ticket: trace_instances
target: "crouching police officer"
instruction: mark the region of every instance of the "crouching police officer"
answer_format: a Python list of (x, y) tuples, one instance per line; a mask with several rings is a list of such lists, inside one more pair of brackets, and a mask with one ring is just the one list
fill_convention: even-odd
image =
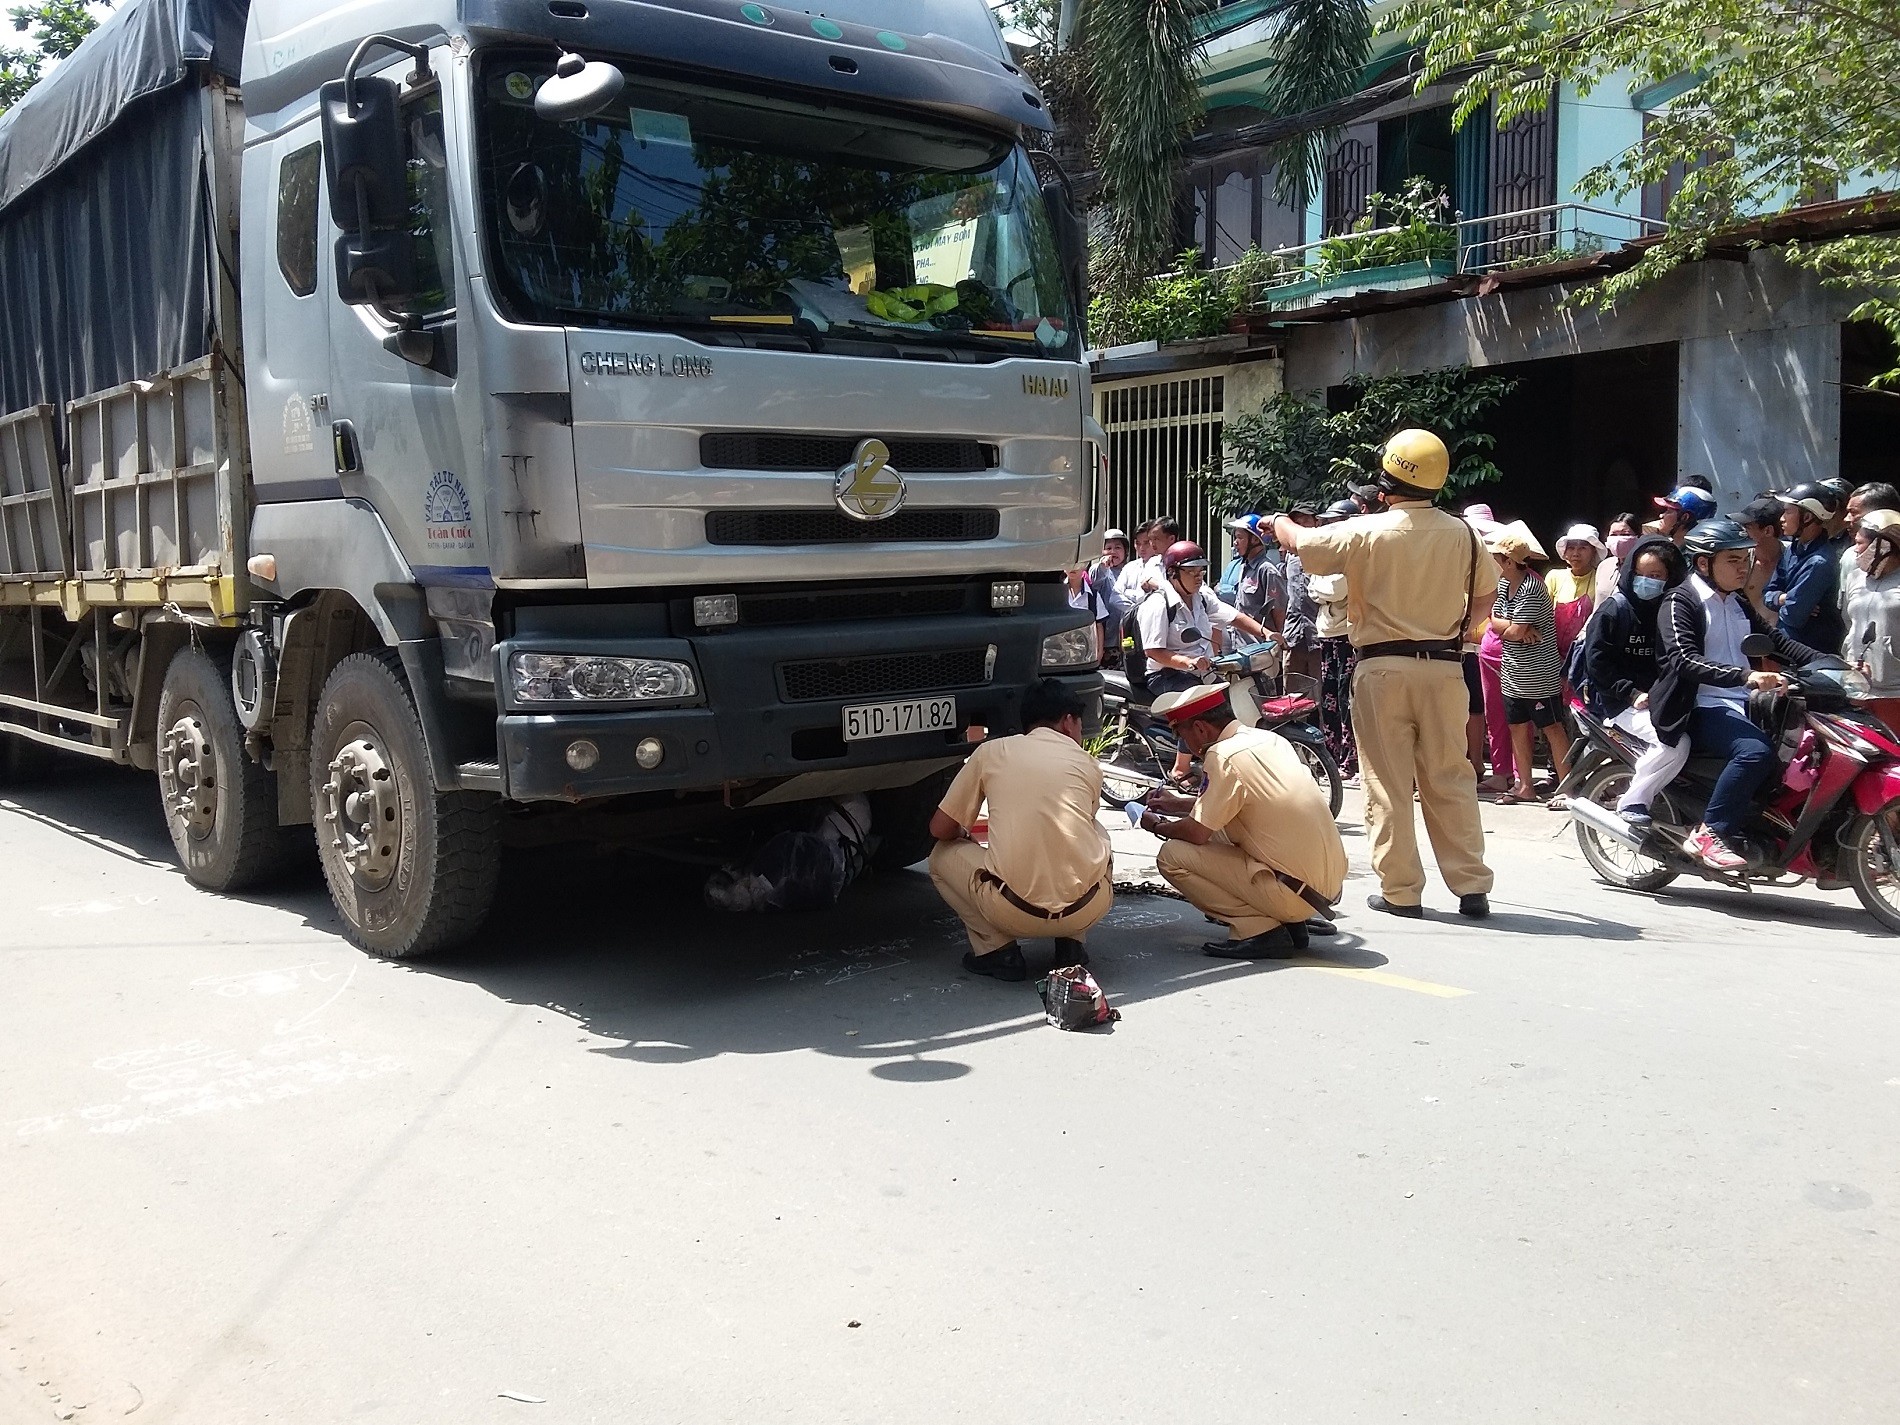
[[(1055, 965), (1088, 964), (1082, 937), (1112, 908), (1112, 849), (1107, 833), (1096, 821), (1102, 790), (1102, 768), (1081, 747), (1083, 706), (1059, 680), (1045, 680), (1026, 689), (1021, 704), (1025, 734), (986, 741), (978, 746), (953, 780), (929, 827), (938, 843), (929, 856), (929, 874), (943, 898), (964, 923), (972, 949), (963, 959), (965, 969), (1001, 980), (1022, 982), (1028, 974), (1019, 939), (1045, 937), (1055, 939)], [(988, 802), (988, 847), (970, 840), (967, 831)]]
[(1303, 528), (1284, 516), (1275, 517), (1274, 534), (1283, 547), (1296, 552), (1307, 574), (1345, 574), (1350, 638), (1358, 659), (1352, 683), (1352, 723), (1362, 772), (1372, 864), (1383, 890), (1369, 899), (1371, 909), (1420, 918), (1425, 880), (1411, 808), (1416, 789), (1440, 872), (1468, 918), (1486, 917), (1493, 876), (1483, 859), (1484, 843), (1473, 767), (1466, 754), (1468, 699), (1461, 663), (1464, 642), (1476, 642), (1495, 597), (1496, 571), (1468, 523), (1431, 505), (1449, 474), (1449, 452), (1436, 434), (1403, 429), (1385, 443), (1379, 485), (1387, 511), (1318, 528)]
[(1204, 953), (1225, 959), (1292, 955), (1308, 945), (1308, 917), (1330, 920), (1347, 871), (1347, 857), (1327, 799), (1290, 743), (1272, 731), (1245, 728), (1233, 716), (1226, 687), (1207, 687), (1162, 696), (1152, 710), (1167, 719), (1189, 751), (1203, 760), (1208, 786), (1196, 801), (1159, 790), (1151, 795), (1140, 826), (1167, 839), (1157, 855), (1157, 869), (1193, 906), (1230, 927), (1230, 939), (1206, 943)]

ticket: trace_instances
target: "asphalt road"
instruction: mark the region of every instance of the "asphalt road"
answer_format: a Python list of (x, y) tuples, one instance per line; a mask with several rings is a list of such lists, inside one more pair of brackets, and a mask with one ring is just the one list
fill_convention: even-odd
[[(1091, 944), (1099, 976), (1126, 1017), (1109, 1032), (1062, 1034), (1043, 1022), (1032, 990), (963, 975), (956, 932), (920, 871), (864, 883), (831, 915), (739, 920), (699, 908), (684, 881), (605, 854), (515, 860), (493, 932), (474, 950), (418, 968), (371, 961), (342, 942), (314, 874), (265, 898), (221, 899), (192, 889), (172, 866), (148, 778), (86, 766), (0, 802), (0, 988), (0, 1422), (121, 1419), (194, 1425), (485, 1422), (1511, 1422), (1836, 1422), (1900, 1418), (1900, 950), (1845, 895), (1609, 892), (1591, 880), (1557, 815), (1490, 808), (1498, 915), (1473, 927), (1434, 886), (1423, 924), (1373, 917), (1353, 881), (1344, 936), (1310, 962), (1235, 966), (1196, 953), (1209, 928), (1178, 902), (1125, 898)], [(1130, 875), (1154, 843), (1124, 832)]]

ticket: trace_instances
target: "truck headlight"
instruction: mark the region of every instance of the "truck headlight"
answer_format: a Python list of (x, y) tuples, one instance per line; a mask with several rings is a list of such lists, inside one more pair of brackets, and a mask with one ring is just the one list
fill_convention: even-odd
[(1086, 667), (1100, 661), (1097, 645), (1098, 631), (1094, 623), (1050, 635), (1041, 644), (1040, 663), (1043, 669)]
[(514, 652), (510, 659), (510, 680), (515, 700), (525, 703), (557, 703), (673, 701), (696, 696), (694, 670), (687, 663), (649, 658)]

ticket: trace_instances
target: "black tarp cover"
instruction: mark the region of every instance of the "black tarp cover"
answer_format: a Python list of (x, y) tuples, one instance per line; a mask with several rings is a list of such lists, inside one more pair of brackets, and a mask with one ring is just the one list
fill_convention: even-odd
[(55, 70), (0, 119), (0, 211), (14, 203), (25, 191), (101, 135), (140, 99), (183, 82), (192, 64), (203, 64), (234, 81), (238, 78), (248, 0), (127, 0)]
[(202, 134), (202, 95), (195, 65), (236, 76), (246, 7), (231, 0), (131, 0), (0, 121), (0, 414), (44, 402), (58, 406), (75, 397), (158, 374), (209, 353), (212, 322), (208, 179)]
[(199, 87), (182, 85), (139, 102), (116, 129), (0, 215), (0, 412), (12, 412), (43, 401), (58, 406), (77, 396), (156, 375), (209, 353), (212, 321), (207, 214), (205, 210)]

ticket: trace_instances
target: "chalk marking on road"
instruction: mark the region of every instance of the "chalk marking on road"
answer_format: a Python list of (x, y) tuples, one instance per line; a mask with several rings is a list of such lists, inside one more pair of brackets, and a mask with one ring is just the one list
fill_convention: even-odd
[(1374, 969), (1300, 962), (1289, 968), (1308, 969), (1339, 976), (1356, 979), (1442, 998), (1458, 998), (1474, 993), (1469, 990), (1405, 977)]
[[(340, 986), (321, 1004), (293, 1022), (281, 1020), (274, 1027), (274, 1033), (283, 1036), (309, 1024), (348, 990), (363, 962), (359, 960), (352, 963)], [(309, 967), (312, 978), (323, 984), (330, 978), (317, 973), (329, 962), (320, 962)]]

